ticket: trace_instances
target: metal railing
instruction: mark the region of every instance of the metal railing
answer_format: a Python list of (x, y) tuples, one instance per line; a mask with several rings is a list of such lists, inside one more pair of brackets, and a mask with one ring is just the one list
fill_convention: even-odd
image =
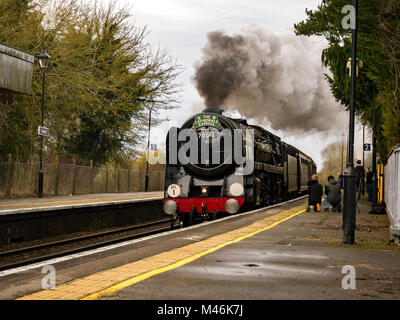
[(392, 152), (385, 167), (384, 192), (384, 197), (386, 205), (386, 210), (388, 214), (389, 219), (391, 223), (390, 229), (391, 239), (396, 241), (396, 243), (400, 245), (400, 143)]

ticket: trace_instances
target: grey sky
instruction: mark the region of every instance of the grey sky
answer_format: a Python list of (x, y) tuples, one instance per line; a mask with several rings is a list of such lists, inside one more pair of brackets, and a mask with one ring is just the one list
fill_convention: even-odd
[[(237, 33), (249, 25), (256, 25), (261, 26), (266, 30), (278, 32), (292, 30), (294, 24), (306, 18), (305, 9), (315, 9), (321, 0), (246, 0), (232, 0), (228, 1), (214, 0), (191, 1), (187, 0), (120, 0), (121, 4), (126, 4), (130, 6), (134, 21), (137, 26), (147, 26), (149, 33), (146, 40), (168, 51), (185, 69), (178, 79), (184, 85), (181, 97), (182, 103), (179, 109), (159, 114), (163, 118), (167, 117), (180, 125), (190, 116), (197, 112), (201, 111), (203, 103), (194, 86), (191, 79), (194, 73), (193, 65), (201, 56), (201, 49), (205, 46), (207, 33), (216, 30), (223, 30), (229, 34)], [(346, 125), (334, 134), (317, 134), (302, 136), (290, 136), (282, 132), (274, 132), (281, 136), (283, 140), (294, 145), (312, 157), (320, 168), (321, 164), (320, 152), (325, 145), (340, 138), (340, 134), (345, 131)], [(165, 139), (168, 125), (167, 123), (151, 130), (151, 143), (161, 144)], [(269, 126), (265, 125), (266, 129), (270, 130)], [(320, 42), (321, 38), (314, 41)]]

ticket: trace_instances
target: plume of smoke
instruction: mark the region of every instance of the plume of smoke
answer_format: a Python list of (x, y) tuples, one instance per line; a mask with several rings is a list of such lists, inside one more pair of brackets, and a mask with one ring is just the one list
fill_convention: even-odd
[(242, 71), (247, 65), (249, 61), (248, 52), (245, 37), (238, 35), (233, 37), (225, 35), (220, 31), (208, 33), (208, 44), (203, 50), (205, 59), (201, 63), (196, 66), (196, 73), (194, 78), (198, 91), (205, 100), (207, 107), (219, 106), (225, 101), (234, 90), (239, 89), (245, 80), (245, 75)]
[(238, 110), (244, 117), (253, 119), (260, 123), (267, 122), (272, 129), (289, 133), (327, 132), (331, 130), (342, 130), (347, 122), (334, 99), (324, 75), (327, 71), (321, 65), (321, 53), (325, 44), (309, 37), (297, 36), (290, 32), (276, 34), (264, 30), (259, 27), (254, 26), (246, 29), (239, 35), (230, 36), (221, 31), (215, 31), (208, 34), (208, 41), (203, 50), (202, 60), (195, 64), (195, 73), (193, 80), (200, 94), (203, 98), (207, 106), (223, 106), (226, 111)]

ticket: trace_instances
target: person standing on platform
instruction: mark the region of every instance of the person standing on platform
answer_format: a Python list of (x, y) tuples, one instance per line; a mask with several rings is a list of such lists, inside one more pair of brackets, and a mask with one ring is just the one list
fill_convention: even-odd
[(373, 183), (372, 181), (373, 177), (373, 173), (371, 169), (369, 168), (367, 168), (366, 171), (367, 171), (366, 178), (366, 190), (368, 194), (368, 201), (372, 202), (373, 198)]
[(308, 184), (309, 199), (307, 208), (307, 212), (311, 211), (310, 210), (310, 206), (314, 206), (314, 211), (319, 212), (320, 212), (321, 200), (323, 192), (322, 186), (318, 183), (318, 175), (314, 174), (313, 176), (312, 174), (312, 180), (308, 181), (307, 186)]
[(357, 201), (358, 200), (359, 200), (361, 196), (361, 194), (364, 194), (365, 178), (365, 170), (361, 163), (361, 160), (357, 160), (357, 166), (354, 168), (356, 176), (356, 193), (358, 193)]

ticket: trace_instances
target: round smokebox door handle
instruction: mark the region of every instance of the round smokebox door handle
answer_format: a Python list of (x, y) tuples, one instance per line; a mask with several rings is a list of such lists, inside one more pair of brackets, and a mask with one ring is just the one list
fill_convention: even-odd
[(175, 198), (179, 196), (181, 192), (180, 188), (177, 184), (173, 184), (168, 187), (167, 192), (170, 197)]

